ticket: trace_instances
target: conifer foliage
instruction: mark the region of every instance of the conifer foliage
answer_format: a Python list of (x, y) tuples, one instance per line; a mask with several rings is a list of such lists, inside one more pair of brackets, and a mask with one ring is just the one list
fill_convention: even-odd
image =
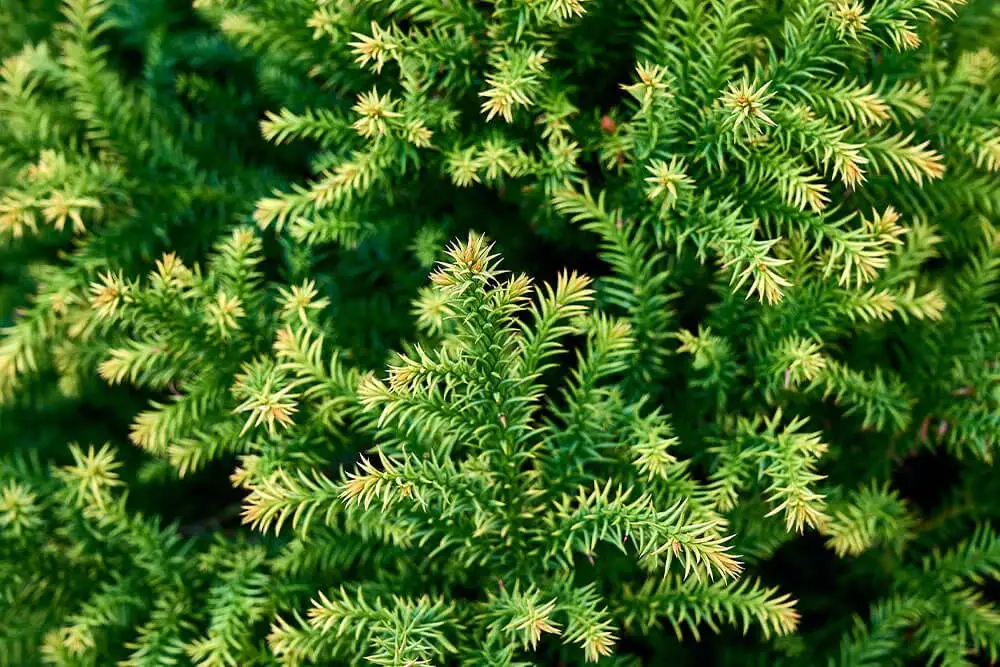
[(1000, 431), (1000, 110), (1000, 6), (987, 0), (198, 0), (0, 0), (0, 665), (242, 666), (345, 665), (504, 667), (535, 665), (976, 665), (1000, 660), (1000, 479), (993, 468)]

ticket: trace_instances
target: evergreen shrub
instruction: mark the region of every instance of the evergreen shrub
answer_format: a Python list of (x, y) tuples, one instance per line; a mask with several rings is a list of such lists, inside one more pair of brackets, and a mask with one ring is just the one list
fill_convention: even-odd
[(599, 665), (865, 666), (993, 664), (1000, 653), (1000, 478), (993, 467), (1000, 434), (1000, 68), (1000, 5), (993, 0), (176, 0), (0, 0), (0, 665), (143, 666), (389, 665), (485, 667)]

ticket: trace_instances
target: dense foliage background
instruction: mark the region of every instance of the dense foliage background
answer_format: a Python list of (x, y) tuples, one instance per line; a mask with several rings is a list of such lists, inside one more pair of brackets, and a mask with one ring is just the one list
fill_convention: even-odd
[(1000, 5), (988, 0), (221, 0), (0, 0), (0, 665), (661, 665), (992, 665), (999, 653), (1000, 481), (992, 468), (1000, 424)]

